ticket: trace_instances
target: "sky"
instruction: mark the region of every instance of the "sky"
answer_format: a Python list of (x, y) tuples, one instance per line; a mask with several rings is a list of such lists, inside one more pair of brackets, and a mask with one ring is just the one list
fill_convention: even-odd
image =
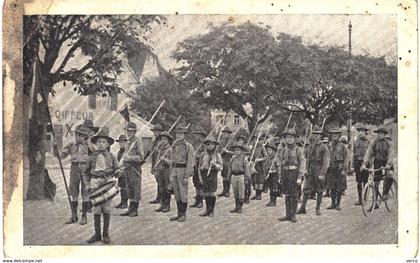
[[(301, 36), (304, 42), (309, 44), (330, 45), (335, 45), (348, 47), (348, 25), (350, 20), (352, 24), (352, 50), (353, 54), (364, 54), (368, 53), (374, 56), (384, 56), (388, 62), (397, 61), (397, 20), (395, 15), (231, 15), (167, 15), (166, 25), (162, 24), (153, 28), (153, 33), (151, 39), (153, 43), (152, 45), (162, 64), (167, 70), (175, 68), (177, 64), (170, 56), (171, 52), (176, 49), (176, 44), (189, 37), (207, 32), (208, 28), (208, 23), (212, 23), (217, 26), (229, 20), (229, 16), (234, 18), (234, 24), (240, 24), (249, 20), (254, 23), (261, 23), (272, 26), (272, 32), (274, 36), (281, 32), (296, 36)], [(151, 71), (155, 71), (155, 67), (147, 64), (145, 68), (144, 75), (149, 75)]]

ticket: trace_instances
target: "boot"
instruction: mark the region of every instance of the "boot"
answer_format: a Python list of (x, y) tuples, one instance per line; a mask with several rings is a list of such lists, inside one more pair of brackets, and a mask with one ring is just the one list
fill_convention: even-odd
[(238, 205), (239, 207), (238, 202), (238, 198), (235, 198), (235, 208), (231, 210), (230, 209), (230, 213), (237, 213), (237, 212), (239, 208)]
[(258, 190), (256, 191), (257, 193), (256, 200), (261, 200), (262, 198), (261, 193), (262, 195), (262, 190)]
[(219, 196), (220, 197), (225, 195), (226, 191), (226, 181), (223, 180), (222, 182), (223, 186), (223, 189), (221, 193), (216, 196)]
[(226, 181), (226, 191), (224, 195), (225, 197), (229, 197), (230, 195), (230, 183), (231, 185), (230, 181)]
[(275, 192), (270, 192), (270, 199), (269, 203), (266, 204), (266, 206), (276, 206), (276, 201), (277, 193)]
[(181, 216), (181, 207), (182, 205), (181, 201), (177, 201), (176, 204), (177, 202), (177, 215), (173, 217), (170, 218), (170, 221), (177, 221)]
[(163, 202), (164, 206), (162, 210), (161, 211), (161, 212), (166, 213), (170, 211), (170, 205), (171, 195), (168, 191), (164, 191), (166, 192), (163, 192), (162, 197), (164, 201)]
[(361, 205), (362, 195), (362, 183), (357, 183), (358, 200), (355, 204), (356, 206), (360, 206)]
[(185, 202), (181, 202), (182, 206), (181, 205), (182, 209), (181, 207), (182, 211), (181, 209), (181, 215), (178, 219), (177, 221), (180, 222), (184, 222), (186, 219), (186, 214), (187, 206), (188, 206), (187, 202), (183, 203)]
[(242, 213), (242, 209), (243, 201), (239, 199), (238, 200), (238, 208), (237, 213), (241, 214)]
[(286, 195), (285, 199), (286, 215), (278, 219), (280, 221), (286, 221), (290, 220), (291, 204), (291, 197), (287, 195)]
[(120, 214), (120, 216), (129, 216), (129, 215), (132, 211), (133, 210), (134, 202), (130, 202), (129, 205), (128, 210), (125, 212)]
[(322, 193), (318, 192), (317, 194), (316, 207), (316, 214), (317, 216), (321, 215), (320, 208), (322, 201)]
[(290, 199), (291, 197), (290, 205), (291, 203), (290, 208), (290, 220), (291, 222), (296, 223), (297, 221), (296, 217), (295, 214), (296, 216), (297, 205), (298, 201), (297, 203), (297, 196), (292, 197), (291, 195)]
[(210, 205), (210, 210), (208, 216), (210, 217), (214, 217), (214, 210), (216, 199), (216, 197), (214, 196), (209, 196), (208, 199), (209, 197)]
[(105, 244), (109, 244), (111, 241), (110, 239), (108, 229), (109, 231), (110, 217), (110, 213), (104, 213), (103, 215), (104, 219), (103, 234), (103, 241)]
[(255, 194), (252, 198), (251, 196), (251, 200), (256, 200), (257, 198), (258, 193), (257, 195), (258, 191), (256, 188), (255, 193)]
[(72, 215), (65, 224), (69, 224), (76, 223), (78, 220), (77, 213), (78, 201), (71, 201), (71, 209)]
[(210, 211), (211, 205), (211, 204), (210, 200), (208, 196), (205, 196), (206, 208), (205, 212), (204, 212), (198, 215), (203, 217), (205, 216), (208, 216)]
[(161, 199), (161, 193), (159, 191), (159, 186), (157, 186), (157, 194), (155, 199), (149, 202), (151, 204), (156, 204), (160, 203)]
[(92, 206), (91, 202), (88, 202), (88, 204), (87, 213), (91, 213), (92, 211)]
[(95, 214), (94, 217), (94, 224), (95, 234), (88, 239), (87, 242), (88, 243), (93, 243), (101, 240), (101, 216), (100, 214), (98, 215)]
[[(378, 209), (379, 207), (377, 203), (376, 203), (374, 207), (374, 209)], [(367, 211), (367, 212), (371, 212), (372, 210), (372, 205)]]
[(197, 208), (202, 208), (203, 206), (203, 196), (199, 195), (197, 196), (198, 200), (198, 203), (196, 207)]
[(133, 202), (133, 206), (132, 210), (129, 214), (128, 216), (131, 217), (136, 217), (138, 216), (138, 212), (139, 202)]
[(89, 204), (89, 202), (82, 202), (82, 215), (80, 223), (81, 225), (85, 225), (87, 222), (87, 217), (86, 215)]
[(189, 206), (192, 207), (197, 207), (197, 206), (199, 202), (199, 198), (200, 198), (198, 194), (195, 196), (195, 200), (194, 203)]
[(127, 203), (128, 199), (126, 197), (126, 190), (121, 189), (120, 193), (121, 199), (120, 203), (116, 206), (115, 207), (115, 208), (119, 208), (122, 209), (127, 208)]
[(162, 194), (161, 192), (161, 198), (160, 207), (156, 209), (155, 208), (155, 212), (160, 212), (164, 209), (165, 205), (165, 200), (166, 196), (164, 191)]
[(384, 199), (388, 199), (389, 197), (389, 192), (391, 189), (393, 182), (393, 178), (385, 178), (385, 182), (384, 185), (385, 183), (383, 190), (383, 195)]
[(309, 196), (309, 195), (304, 193), (303, 196), (301, 205), (300, 209), (295, 213), (297, 214), (306, 214), (306, 206)]
[(328, 210), (335, 209), (336, 207), (336, 196), (335, 192), (331, 192), (331, 201), (332, 201), (331, 205), (327, 207)]
[(336, 198), (336, 209), (338, 210), (342, 210), (341, 206), (340, 205), (342, 193), (339, 191), (338, 193), (337, 191)]

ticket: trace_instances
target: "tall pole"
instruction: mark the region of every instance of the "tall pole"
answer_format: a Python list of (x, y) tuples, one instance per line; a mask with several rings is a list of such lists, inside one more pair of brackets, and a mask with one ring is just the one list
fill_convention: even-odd
[[(350, 163), (349, 172), (352, 173), (353, 161), (352, 163), (353, 150), (352, 152), (353, 143), (351, 131), (352, 121), (352, 114), (351, 109), (349, 112), (347, 124), (347, 128), (348, 148), (350, 152)], [(351, 41), (352, 25), (350, 20), (348, 25), (349, 39), (349, 58), (351, 62), (352, 56), (352, 43)]]

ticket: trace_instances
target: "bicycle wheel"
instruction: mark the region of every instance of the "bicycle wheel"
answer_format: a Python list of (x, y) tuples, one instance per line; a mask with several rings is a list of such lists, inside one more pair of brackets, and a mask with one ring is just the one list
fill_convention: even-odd
[(397, 181), (394, 179), (392, 179), (392, 184), (390, 190), (389, 190), (387, 198), (385, 198), (385, 205), (388, 212), (390, 212), (397, 211), (398, 205), (398, 188)]
[(365, 185), (362, 192), (362, 200), (361, 205), (363, 213), (366, 217), (370, 215), (373, 212), (375, 203), (376, 203), (375, 197), (375, 190), (373, 184), (369, 183)]

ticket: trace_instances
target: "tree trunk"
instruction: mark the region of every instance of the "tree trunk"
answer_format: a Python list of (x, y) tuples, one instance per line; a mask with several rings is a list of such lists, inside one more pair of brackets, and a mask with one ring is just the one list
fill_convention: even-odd
[(46, 108), (47, 102), (43, 100), (39, 103), (37, 103), (36, 98), (33, 104), (33, 112), (31, 120), (29, 120), (28, 131), (28, 141), (25, 150), (25, 154), (29, 161), (29, 177), (28, 184), (27, 199), (32, 200), (37, 200), (45, 198), (45, 154), (47, 150), (46, 138), (48, 119), (48, 113)]

